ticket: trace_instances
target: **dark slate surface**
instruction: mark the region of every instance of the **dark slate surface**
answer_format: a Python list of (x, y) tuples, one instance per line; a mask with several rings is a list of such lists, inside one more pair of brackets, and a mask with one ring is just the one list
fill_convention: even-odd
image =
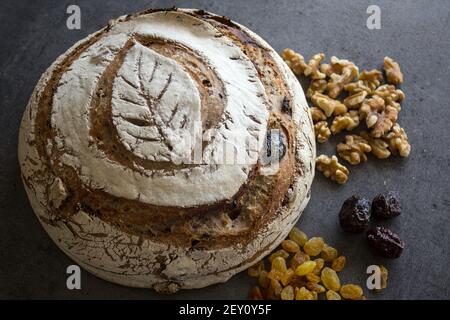
[[(382, 161), (370, 158), (368, 162), (351, 170), (351, 178), (345, 186), (339, 186), (327, 180), (319, 173), (314, 181), (311, 200), (298, 225), (310, 235), (322, 235), (348, 257), (348, 264), (342, 280), (365, 284), (367, 265), (384, 263), (391, 272), (388, 289), (380, 295), (368, 294), (369, 298), (390, 299), (407, 299), (450, 298), (450, 275), (448, 271), (450, 250), (449, 223), (450, 196), (448, 192), (450, 181), (449, 170), (450, 162), (448, 86), (450, 82), (450, 67), (448, 63), (450, 16), (450, 1), (294, 1), (105, 1), (2, 1), (0, 3), (0, 80), (0, 123), (1, 127), (0, 144), (0, 298), (132, 298), (144, 299), (163, 298), (212, 299), (245, 298), (252, 280), (244, 274), (239, 274), (226, 283), (199, 290), (184, 291), (171, 296), (162, 296), (148, 290), (121, 287), (101, 280), (85, 272), (82, 273), (82, 291), (68, 291), (65, 285), (65, 268), (73, 262), (59, 251), (40, 226), (29, 205), (21, 182), (17, 156), (17, 135), (21, 116), (33, 88), (41, 74), (53, 61), (76, 41), (102, 27), (111, 18), (150, 7), (197, 7), (226, 15), (247, 26), (267, 40), (278, 52), (287, 46), (296, 49), (308, 57), (322, 50), (329, 56), (334, 55), (354, 60), (361, 68), (379, 67), (385, 54), (400, 61), (406, 80), (403, 89), (407, 96), (399, 121), (407, 130), (413, 149), (410, 158), (405, 160), (394, 158)], [(404, 208), (403, 215), (385, 224), (400, 234), (408, 245), (401, 259), (388, 261), (372, 256), (368, 251), (362, 235), (352, 236), (343, 234), (338, 225), (337, 212), (343, 200), (354, 193), (369, 197), (388, 189), (399, 190)], [(82, 29), (70, 31), (66, 27), (66, 7), (70, 4), (79, 4), (82, 12)], [(368, 30), (366, 26), (366, 9), (369, 4), (378, 4), (382, 11), (382, 30)], [(333, 153), (334, 143), (320, 147), (319, 152)]]

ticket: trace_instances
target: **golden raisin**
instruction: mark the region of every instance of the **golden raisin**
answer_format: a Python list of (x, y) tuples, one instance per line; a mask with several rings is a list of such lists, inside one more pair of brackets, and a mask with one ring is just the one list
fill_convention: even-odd
[(345, 256), (340, 256), (338, 257), (332, 261), (332, 265), (331, 268), (336, 271), (339, 272), (343, 270), (345, 266), (346, 260)]
[(291, 285), (284, 287), (281, 292), (280, 297), (281, 295), (281, 300), (294, 300), (294, 289)]
[(313, 271), (314, 274), (319, 275), (321, 273), (323, 266), (324, 268), (325, 262), (322, 258), (318, 258), (314, 260), (316, 263), (316, 267)]
[(279, 295), (276, 295), (276, 294), (271, 286), (269, 286), (266, 292), (266, 299), (269, 300), (279, 300)]
[(307, 289), (314, 292), (321, 293), (325, 292), (326, 290), (323, 286), (317, 283), (309, 282), (308, 282), (306, 286)]
[(258, 283), (261, 288), (265, 288), (265, 289), (269, 287), (270, 283), (270, 277), (269, 279), (267, 271), (262, 271), (259, 276), (258, 279)]
[(313, 273), (310, 273), (305, 276), (308, 281), (314, 283), (319, 283), (321, 280), (319, 276)]
[(259, 287), (257, 286), (253, 286), (249, 293), (249, 299), (254, 300), (264, 300), (264, 297)]
[(304, 277), (295, 275), (291, 281), (290, 284), (291, 285), (295, 288), (298, 288), (305, 287), (307, 283), (308, 282), (304, 280)]
[(256, 264), (250, 267), (247, 271), (249, 276), (254, 277), (258, 277), (261, 271), (265, 269), (264, 263), (263, 259)]
[(289, 239), (296, 242), (299, 246), (303, 247), (308, 240), (308, 238), (306, 234), (302, 231), (295, 227), (294, 227), (289, 234)]
[(380, 284), (380, 289), (375, 289), (376, 292), (378, 292), (386, 288), (387, 287), (388, 275), (388, 270), (382, 265), (379, 266), (380, 270), (380, 275), (381, 279)]
[(282, 248), (286, 251), (291, 253), (295, 253), (300, 251), (300, 248), (298, 244), (292, 240), (284, 240), (281, 244)]
[(274, 270), (284, 273), (287, 270), (286, 263), (285, 259), (281, 257), (276, 257), (276, 258), (272, 260), (271, 267), (271, 271)]
[(281, 257), (285, 259), (287, 259), (289, 257), (289, 253), (286, 251), (282, 249), (279, 250), (271, 254), (268, 259), (272, 263), (273, 260), (277, 257)]
[(339, 278), (336, 272), (332, 269), (328, 267), (325, 267), (322, 271), (321, 275), (321, 279), (323, 284), (327, 289), (335, 291), (339, 291), (340, 287), (341, 287)]
[(381, 289), (385, 289), (387, 286), (388, 276), (388, 272), (387, 268), (386, 268), (382, 265), (380, 265), (381, 277)]
[(341, 300), (341, 296), (336, 292), (332, 290), (328, 290), (326, 293), (326, 296), (327, 300)]
[(247, 272), (250, 277), (258, 277), (260, 272), (259, 271), (255, 266), (251, 266), (253, 267), (248, 268)]
[(304, 248), (305, 253), (311, 256), (316, 256), (320, 254), (324, 246), (324, 242), (323, 238), (319, 237), (314, 237), (310, 239), (305, 243)]
[(300, 265), (306, 261), (310, 261), (310, 257), (304, 253), (299, 251), (291, 258), (290, 263), (290, 267), (293, 269), (295, 269)]
[[(338, 251), (324, 242), (324, 238), (316, 237), (308, 238), (300, 229), (294, 228), (290, 233), (288, 238), (283, 241), (279, 249), (270, 255), (268, 259), (271, 263), (270, 270), (266, 270), (264, 260), (248, 268), (248, 274), (258, 279), (258, 285), (252, 288), (249, 293), (249, 299), (286, 300), (318, 300), (320, 294), (324, 294), (327, 300), (364, 300), (363, 290), (360, 286), (349, 284), (341, 286), (339, 277), (336, 272), (340, 271), (344, 268), (346, 261), (345, 256), (338, 256)], [(386, 288), (387, 276), (387, 269), (380, 265), (382, 272), (382, 288)], [(311, 256), (316, 257), (311, 260)], [(329, 263), (329, 267), (324, 266)]]
[(316, 266), (316, 262), (314, 261), (307, 261), (297, 267), (295, 271), (295, 274), (299, 276), (303, 276), (306, 275), (314, 270)]
[(338, 255), (338, 251), (334, 248), (325, 244), (322, 250), (321, 254), (321, 258), (322, 258), (327, 262), (333, 261)]
[(273, 291), (275, 295), (275, 296), (279, 296), (283, 288), (279, 281), (275, 280), (272, 279), (270, 283), (270, 287)]
[(280, 280), (283, 286), (284, 286), (288, 285), (294, 276), (295, 274), (294, 270), (290, 269), (287, 269), (287, 270), (282, 276)]
[(345, 299), (352, 300), (359, 300), (361, 299), (363, 295), (363, 291), (361, 287), (357, 285), (351, 284), (346, 284), (341, 287), (340, 292), (341, 296)]
[(267, 277), (271, 280), (281, 280), (284, 274), (285, 273), (276, 269), (272, 269), (267, 275)]
[(295, 297), (296, 300), (314, 300), (314, 296), (309, 290), (304, 287), (300, 287), (302, 288), (296, 288)]

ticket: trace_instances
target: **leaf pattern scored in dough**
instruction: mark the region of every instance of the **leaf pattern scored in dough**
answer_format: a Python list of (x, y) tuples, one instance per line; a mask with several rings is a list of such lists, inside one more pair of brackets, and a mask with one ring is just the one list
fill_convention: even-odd
[(194, 81), (176, 62), (136, 42), (127, 54), (114, 82), (111, 103), (114, 123), (117, 128), (121, 140), (127, 148), (142, 158), (155, 161), (172, 161), (176, 158), (186, 158), (191, 156), (193, 147), (192, 137), (196, 128), (201, 127), (201, 106), (200, 97)]

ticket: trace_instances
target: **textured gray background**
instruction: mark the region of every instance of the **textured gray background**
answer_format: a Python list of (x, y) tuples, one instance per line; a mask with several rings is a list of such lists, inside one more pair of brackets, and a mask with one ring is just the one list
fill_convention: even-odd
[[(442, 1), (283, 1), (41, 1), (1, 0), (0, 5), (0, 127), (0, 298), (135, 298), (146, 299), (161, 298), (212, 299), (244, 298), (254, 280), (241, 273), (226, 283), (199, 290), (184, 291), (171, 296), (160, 296), (149, 290), (127, 288), (108, 283), (87, 273), (82, 272), (82, 291), (68, 291), (65, 285), (65, 269), (71, 262), (50, 240), (40, 226), (29, 205), (21, 182), (16, 149), (20, 118), (33, 88), (41, 74), (53, 61), (76, 41), (102, 27), (110, 18), (151, 7), (198, 7), (228, 16), (254, 30), (279, 51), (286, 47), (292, 47), (308, 57), (323, 50), (326, 54), (351, 59), (362, 68), (381, 67), (383, 56), (388, 55), (400, 62), (406, 79), (403, 88), (407, 96), (399, 121), (406, 128), (413, 149), (409, 159), (370, 160), (366, 163), (351, 169), (351, 178), (345, 186), (339, 186), (327, 180), (319, 173), (314, 181), (311, 200), (298, 225), (310, 235), (321, 235), (348, 257), (348, 266), (343, 273), (343, 280), (364, 284), (366, 267), (371, 264), (385, 263), (390, 271), (389, 288), (379, 295), (368, 294), (368, 298), (389, 299), (450, 299), (450, 251), (449, 222), (450, 196), (448, 191), (450, 182), (449, 111), (448, 99), (450, 78), (450, 67), (448, 63), (450, 16), (450, 1)], [(343, 200), (354, 193), (370, 196), (388, 189), (399, 190), (404, 208), (403, 215), (385, 224), (400, 234), (408, 245), (400, 260), (388, 261), (374, 257), (368, 252), (363, 236), (343, 234), (338, 224), (337, 213)], [(66, 7), (70, 4), (79, 4), (82, 12), (82, 29), (70, 31), (66, 27)], [(368, 4), (378, 4), (382, 11), (382, 29), (370, 31), (366, 26)], [(326, 146), (320, 147), (319, 152), (332, 153), (338, 137)]]

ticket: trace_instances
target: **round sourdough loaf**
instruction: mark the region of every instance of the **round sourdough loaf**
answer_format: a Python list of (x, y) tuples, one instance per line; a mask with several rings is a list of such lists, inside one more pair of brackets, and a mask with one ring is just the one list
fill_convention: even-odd
[(229, 19), (200, 10), (172, 8), (146, 11), (112, 20), (108, 26), (77, 43), (53, 63), (40, 79), (24, 113), (19, 135), (19, 156), (23, 181), (31, 204), (43, 227), (59, 247), (85, 269), (104, 279), (128, 286), (153, 288), (159, 291), (173, 292), (181, 288), (198, 288), (224, 281), (263, 258), (285, 238), (309, 200), (309, 191), (314, 173), (315, 146), (312, 124), (302, 89), (295, 77), (273, 49), (254, 33)]

